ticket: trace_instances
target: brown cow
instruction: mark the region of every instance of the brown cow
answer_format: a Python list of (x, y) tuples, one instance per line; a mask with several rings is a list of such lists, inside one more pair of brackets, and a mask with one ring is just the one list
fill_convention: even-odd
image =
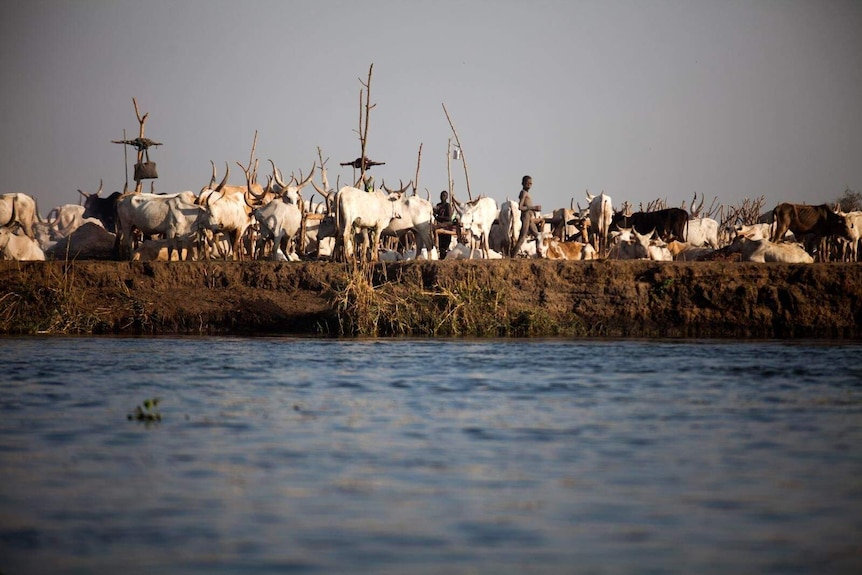
[(590, 244), (574, 241), (560, 241), (552, 237), (545, 236), (539, 249), (540, 256), (548, 259), (565, 260), (589, 260), (596, 259), (597, 255), (594, 248)]
[(818, 259), (823, 262), (826, 256), (825, 243), (828, 237), (839, 236), (849, 239), (849, 233), (846, 218), (836, 213), (825, 204), (813, 206), (801, 204), (781, 203), (773, 209), (774, 228), (771, 241), (778, 242), (789, 229), (799, 240), (808, 235), (809, 241), (805, 242), (807, 251), (813, 255), (817, 252)]

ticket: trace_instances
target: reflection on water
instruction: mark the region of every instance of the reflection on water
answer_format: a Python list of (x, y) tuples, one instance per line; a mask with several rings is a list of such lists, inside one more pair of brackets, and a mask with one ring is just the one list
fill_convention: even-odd
[[(15, 338), (0, 341), (0, 572), (350, 573), (595, 573), (862, 572), (862, 370), (859, 345), (689, 342), (471, 341), (450, 340), (344, 341), (305, 339), (198, 338), (184, 339)], [(126, 416), (150, 397), (160, 397), (160, 423), (129, 421)]]

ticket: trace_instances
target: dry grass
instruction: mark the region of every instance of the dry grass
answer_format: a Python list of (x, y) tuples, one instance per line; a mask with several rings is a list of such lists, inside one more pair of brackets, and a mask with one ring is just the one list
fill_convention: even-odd
[(83, 291), (75, 289), (73, 266), (65, 265), (58, 272), (56, 268), (47, 268), (47, 280), (41, 285), (20, 284), (0, 295), (0, 331), (7, 333), (32, 334), (79, 334), (96, 332), (104, 322), (99, 308), (94, 308), (91, 302), (86, 301)]
[(334, 306), (341, 335), (374, 337), (383, 336), (503, 337), (568, 336), (584, 335), (586, 330), (582, 321), (570, 315), (556, 319), (542, 309), (513, 309), (508, 303), (507, 293), (509, 286), (504, 283), (494, 284), (477, 279), (476, 274), (470, 270), (458, 278), (447, 277), (429, 289), (423, 288), (419, 283), (388, 281), (385, 276), (375, 281), (373, 267), (353, 268), (348, 274), (345, 284), (332, 289)]

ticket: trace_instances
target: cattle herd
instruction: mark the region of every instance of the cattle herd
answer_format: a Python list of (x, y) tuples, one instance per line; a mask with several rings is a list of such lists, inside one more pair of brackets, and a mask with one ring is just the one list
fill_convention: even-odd
[(859, 227), (862, 222), (862, 212), (838, 213), (825, 204), (817, 206), (781, 203), (756, 222), (720, 226), (716, 220), (675, 208), (642, 211), (614, 210), (611, 196), (586, 194), (587, 208), (559, 208), (538, 218), (539, 237), (530, 238), (517, 253), (512, 253), (523, 225), (516, 201), (499, 204), (490, 196), (455, 205), (455, 222), (442, 225), (435, 223), (431, 201), (402, 190), (364, 189), (348, 186), (328, 191), (324, 172), (323, 189), (312, 183), (321, 200), (303, 200), (302, 191), (312, 179), (316, 165), (308, 176), (285, 181), (275, 166), (266, 186), (257, 183), (256, 170), (245, 169), (245, 185), (227, 185), (229, 166), (218, 184), (214, 166), (212, 180), (197, 193), (189, 191), (172, 194), (116, 192), (103, 197), (101, 187), (92, 193), (79, 190), (83, 204), (66, 204), (52, 209), (43, 219), (33, 197), (22, 193), (0, 194), (0, 260), (93, 259), (94, 243), (109, 247), (101, 253), (120, 260), (266, 259), (288, 261), (331, 259), (342, 261), (387, 261), (438, 258), (438, 234), (449, 234), (457, 238), (443, 259), (524, 257), (572, 260), (610, 259), (695, 260), (723, 259), (739, 261), (808, 263), (816, 261), (858, 261)]

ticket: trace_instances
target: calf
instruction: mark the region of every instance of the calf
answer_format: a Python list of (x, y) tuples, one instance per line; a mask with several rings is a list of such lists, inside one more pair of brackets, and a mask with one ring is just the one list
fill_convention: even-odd
[(572, 261), (589, 260), (597, 259), (597, 254), (592, 245), (586, 243), (574, 241), (560, 241), (553, 237), (545, 236), (542, 241), (539, 252), (541, 256), (547, 259)]

